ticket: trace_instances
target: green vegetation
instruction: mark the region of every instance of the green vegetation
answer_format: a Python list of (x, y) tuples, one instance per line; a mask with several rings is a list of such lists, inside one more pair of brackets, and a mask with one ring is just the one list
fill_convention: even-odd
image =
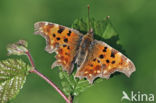
[[(128, 56), (132, 60), (136, 66), (136, 71), (132, 74), (131, 78), (127, 78), (124, 74), (115, 75), (108, 80), (103, 80), (87, 89), (83, 92), (78, 93), (79, 95), (74, 97), (74, 103), (112, 103), (116, 102), (119, 103), (121, 102), (122, 92), (123, 90), (129, 93), (132, 91), (141, 91), (141, 93), (152, 93), (156, 95), (155, 86), (156, 88), (156, 78), (155, 59), (156, 55), (155, 54), (156, 50), (155, 43), (156, 45), (155, 37), (155, 25), (156, 19), (155, 6), (156, 0), (126, 0), (128, 1), (118, 0), (91, 1), (77, 0), (79, 1), (71, 0), (67, 1), (63, 0), (17, 0), (10, 1), (6, 0), (1, 0), (0, 3), (0, 29), (0, 63), (5, 62), (16, 61), (20, 61), (19, 65), (24, 63), (26, 65), (21, 68), (26, 72), (29, 66), (27, 68), (28, 60), (23, 56), (19, 57), (13, 55), (9, 57), (13, 59), (6, 59), (8, 58), (6, 50), (6, 46), (11, 43), (17, 41), (21, 39), (25, 39), (29, 43), (29, 47), (37, 68), (57, 85), (61, 90), (62, 86), (62, 79), (60, 79), (60, 69), (55, 68), (54, 71), (50, 69), (52, 63), (55, 61), (54, 56), (56, 54), (48, 54), (44, 49), (45, 45), (45, 41), (42, 37), (38, 37), (34, 36), (34, 31), (33, 26), (35, 22), (42, 21), (47, 21), (56, 23), (70, 27), (75, 19), (83, 17), (87, 17), (87, 6), (89, 2), (91, 9), (91, 17), (93, 17), (97, 20), (104, 20), (105, 17), (110, 16), (110, 20), (114, 27), (117, 35), (113, 38), (109, 37), (108, 32), (114, 32), (109, 30), (102, 32), (107, 28), (102, 28), (102, 30), (98, 27), (99, 31), (94, 30), (96, 35), (95, 36), (96, 39), (104, 41)], [(9, 102), (12, 103), (63, 103), (65, 102), (59, 94), (44, 81), (35, 75), (28, 75), (24, 87), (16, 98)], [(11, 78), (20, 77), (25, 77), (27, 74), (23, 73), (23, 71), (20, 71), (20, 76), (18, 73)], [(83, 32), (88, 28), (83, 29), (75, 27), (73, 23), (72, 27), (76, 28)], [(15, 95), (9, 95), (13, 98), (20, 89), (13, 91)], [(22, 87), (25, 80), (23, 78), (23, 82), (17, 86)], [(2, 79), (0, 84), (5, 83), (6, 79), (4, 80)], [(104, 35), (108, 38), (100, 38), (101, 35)], [(128, 101), (124, 100), (123, 103), (129, 103)], [(121, 44), (124, 49), (124, 51), (121, 47), (118, 43)], [(8, 83), (12, 78), (8, 79)], [(100, 25), (101, 28), (104, 25)], [(118, 41), (120, 37), (120, 42)], [(19, 69), (15, 67), (14, 69)], [(7, 89), (7, 84), (5, 84)]]

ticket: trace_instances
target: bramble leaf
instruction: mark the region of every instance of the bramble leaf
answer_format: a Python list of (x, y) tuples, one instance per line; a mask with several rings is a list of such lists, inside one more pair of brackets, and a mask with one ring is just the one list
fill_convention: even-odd
[[(117, 49), (122, 50), (120, 43), (119, 45), (119, 40), (118, 33), (116, 32), (109, 19), (109, 17), (107, 17), (103, 20), (96, 20), (93, 18), (90, 19), (90, 23), (93, 30), (95, 39), (99, 40), (104, 41), (109, 44), (116, 48), (119, 48)], [(101, 78), (97, 78), (99, 79), (94, 80), (94, 84), (89, 84), (87, 80), (84, 79), (80, 80), (78, 78), (74, 78), (75, 72), (74, 72), (70, 75), (66, 72), (64, 72), (60, 67), (60, 74), (59, 72), (60, 79), (63, 81), (61, 82), (63, 89), (64, 93), (69, 96), (75, 96), (80, 95), (78, 94), (82, 92), (86, 89), (90, 87), (95, 84), (100, 82), (104, 80)], [(89, 31), (88, 20), (87, 18), (81, 18), (77, 19), (73, 22), (72, 27), (73, 28), (85, 34), (86, 33)]]
[(9, 55), (25, 55), (25, 52), (29, 51), (27, 50), (28, 44), (25, 40), (19, 40), (18, 42), (11, 44), (7, 46), (7, 50)]
[[(102, 20), (96, 20), (93, 18), (90, 19), (91, 28), (93, 29), (94, 34), (99, 36), (103, 38), (104, 39), (109, 39), (113, 37), (113, 36), (117, 36), (118, 34), (115, 30), (113, 26), (110, 21), (110, 17), (109, 16), (104, 19)], [(88, 23), (88, 19), (86, 18), (81, 18), (77, 19), (73, 22), (72, 27), (73, 28), (82, 32), (83, 33), (87, 33), (89, 29)]]
[(60, 78), (62, 82), (61, 82), (63, 89), (64, 93), (68, 96), (73, 95), (71, 96), (76, 96), (86, 88), (91, 86), (88, 82), (88, 81), (83, 79), (81, 80), (77, 79), (79, 78), (74, 78), (75, 72), (70, 75), (66, 72), (63, 71), (61, 67), (58, 68), (60, 69), (59, 76)]
[(30, 70), (30, 66), (29, 66), (21, 60), (13, 59), (8, 59), (6, 60), (0, 61), (0, 103), (5, 103), (9, 101), (17, 95), (22, 88), (26, 80), (26, 76), (27, 76), (29, 72), (28, 71)]

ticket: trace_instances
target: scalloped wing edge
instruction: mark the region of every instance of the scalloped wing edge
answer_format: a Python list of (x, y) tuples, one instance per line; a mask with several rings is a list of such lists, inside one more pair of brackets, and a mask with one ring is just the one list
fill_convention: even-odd
[(129, 78), (130, 78), (131, 74), (136, 71), (136, 69), (133, 63), (133, 61), (132, 63), (128, 58), (128, 62), (129, 60), (130, 62), (129, 62), (131, 67), (130, 68), (126, 68), (122, 70), (118, 69), (118, 68), (112, 72), (111, 72), (107, 75), (103, 74), (105, 73), (100, 73), (100, 74), (90, 79), (86, 76), (80, 76), (76, 71), (75, 77), (79, 78), (80, 79), (86, 78), (89, 82), (91, 84), (93, 84), (93, 82), (96, 78), (101, 77), (99, 78), (104, 78), (108, 80), (112, 74), (114, 74), (116, 72), (120, 72), (124, 74)]
[[(52, 53), (56, 51), (55, 50), (53, 46), (49, 45), (49, 41), (50, 43), (48, 36), (46, 36), (46, 35), (43, 31), (41, 27), (44, 25), (48, 25), (49, 23), (52, 24), (54, 23), (47, 22), (45, 21), (46, 22), (43, 21), (41, 22), (36, 22), (34, 25), (35, 30), (34, 34), (39, 35), (41, 35), (44, 39), (45, 37), (46, 42), (46, 46), (45, 49), (48, 53)], [(58, 25), (57, 23), (56, 25)]]
[[(116, 72), (120, 72), (124, 74), (129, 78), (130, 78), (131, 74), (136, 71), (136, 68), (133, 62), (123, 54), (118, 51), (119, 55), (123, 56), (121, 57), (125, 59), (128, 64), (128, 67), (126, 68), (122, 68), (122, 70), (118, 68), (115, 68), (117, 69), (113, 71), (108, 74), (109, 75), (104, 74), (104, 72), (102, 72), (98, 75), (90, 79), (86, 76), (81, 76), (78, 71), (81, 67), (81, 65), (77, 70), (77, 71), (75, 75), (75, 77), (78, 77), (80, 79), (86, 78), (89, 82), (91, 85), (95, 79), (99, 77), (102, 78), (104, 78), (108, 80), (110, 78), (111, 74), (115, 73)], [(106, 43), (102, 41), (98, 41), (99, 42), (112, 48), (111, 46)], [(94, 40), (96, 41), (98, 40)]]
[[(55, 27), (60, 26), (62, 26), (69, 29), (70, 30), (79, 35), (81, 36), (84, 34), (82, 34), (78, 31), (72, 28), (69, 28), (65, 26), (61, 25), (59, 25), (55, 23), (44, 21), (39, 21), (41, 22), (36, 22), (34, 25), (35, 32), (34, 33), (34, 34), (39, 35), (41, 35), (44, 39), (45, 37), (46, 43), (45, 51), (47, 51), (49, 53), (57, 52), (55, 53), (57, 54), (58, 45), (57, 44), (55, 48), (51, 45), (49, 45), (49, 41), (50, 43), (48, 36), (46, 36), (46, 35), (41, 27), (45, 25), (51, 24), (52, 25), (57, 26)], [(67, 70), (64, 68), (68, 68), (70, 67), (66, 67), (59, 63), (58, 59), (57, 61), (54, 62), (51, 67), (52, 69), (57, 66), (60, 66), (64, 69), (62, 70)], [(73, 62), (71, 65), (71, 69), (70, 70), (72, 71), (66, 71), (70, 74), (73, 70), (74, 66)], [(56, 56), (55, 57), (56, 59)]]

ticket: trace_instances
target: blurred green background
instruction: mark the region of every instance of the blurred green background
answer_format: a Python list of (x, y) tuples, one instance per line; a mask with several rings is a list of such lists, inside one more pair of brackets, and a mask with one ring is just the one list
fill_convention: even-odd
[[(130, 79), (123, 74), (114, 76), (110, 79), (102, 82), (93, 86), (82, 93), (74, 99), (74, 103), (119, 103), (121, 102), (122, 92), (124, 89), (129, 95), (131, 91), (145, 93), (147, 94), (152, 93), (156, 95), (156, 68), (155, 64), (156, 50), (156, 0), (0, 0), (0, 60), (8, 58), (7, 55), (6, 48), (7, 44), (18, 41), (20, 39), (26, 39), (29, 43), (29, 47), (35, 61), (37, 67), (39, 71), (46, 75), (57, 85), (61, 87), (58, 75), (59, 70), (56, 69), (52, 70), (49, 68), (54, 61), (54, 54), (48, 54), (44, 49), (45, 45), (45, 41), (42, 37), (33, 35), (34, 30), (33, 26), (35, 22), (40, 21), (48, 21), (53, 22), (64, 25), (70, 27), (72, 23), (76, 18), (83, 17), (87, 17), (87, 5), (90, 4), (91, 8), (91, 16), (95, 17), (96, 19), (100, 20), (107, 16), (111, 16), (111, 21), (120, 35), (120, 40), (124, 49), (125, 49), (128, 56), (134, 63), (137, 71), (133, 73)], [(10, 103), (65, 103), (61, 96), (51, 87), (46, 82), (36, 75), (30, 74), (24, 87), (16, 98)], [(128, 101), (124, 100), (122, 103), (129, 103)], [(15, 58), (15, 56), (12, 57)]]

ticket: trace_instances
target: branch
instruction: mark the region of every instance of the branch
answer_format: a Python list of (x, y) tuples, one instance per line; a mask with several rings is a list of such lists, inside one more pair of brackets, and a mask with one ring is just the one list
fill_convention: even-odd
[(64, 99), (67, 103), (73, 103), (71, 102), (70, 102), (63, 92), (50, 80), (45, 76), (38, 71), (36, 70), (34, 62), (31, 55), (29, 51), (25, 52), (33, 68), (34, 69), (30, 70), (31, 73), (35, 73), (36, 74), (46, 81), (48, 83), (54, 88), (55, 88), (55, 89)]

